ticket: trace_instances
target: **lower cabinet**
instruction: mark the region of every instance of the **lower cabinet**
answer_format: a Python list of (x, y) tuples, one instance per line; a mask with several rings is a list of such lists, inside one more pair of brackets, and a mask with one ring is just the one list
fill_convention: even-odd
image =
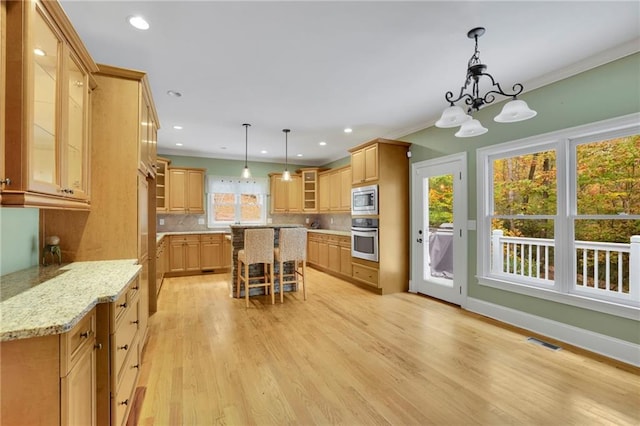
[(307, 263), (338, 276), (351, 278), (352, 274), (351, 242), (349, 236), (315, 232), (309, 231), (307, 242)]
[(357, 281), (368, 285), (377, 288), (379, 287), (379, 271), (377, 263), (373, 262), (363, 261), (357, 260), (359, 261), (352, 261), (352, 277), (357, 280)]
[(97, 421), (96, 373), (97, 365), (97, 352), (104, 352), (96, 347), (96, 333), (97, 315), (94, 307), (72, 330), (60, 335), (53, 335), (15, 340), (0, 343), (0, 418), (0, 424), (6, 425), (39, 424), (66, 425), (95, 425)]
[(97, 401), (98, 425), (120, 426), (125, 424), (133, 402), (140, 364), (142, 347), (141, 340), (144, 335), (140, 321), (140, 297), (139, 278), (136, 278), (115, 302), (99, 304), (97, 308), (98, 328), (97, 339), (98, 345), (102, 346), (102, 350), (97, 359)]
[(158, 243), (156, 247), (156, 294), (159, 294), (166, 270), (166, 266), (168, 262), (168, 257), (169, 251), (167, 247), (167, 242), (168, 238), (163, 237)]
[(194, 234), (172, 235), (168, 237), (169, 241), (168, 245), (169, 259), (165, 272), (178, 275), (185, 275), (189, 273), (197, 273), (221, 269), (226, 269), (231, 267), (231, 240), (229, 234), (217, 233), (209, 233), (205, 234)]

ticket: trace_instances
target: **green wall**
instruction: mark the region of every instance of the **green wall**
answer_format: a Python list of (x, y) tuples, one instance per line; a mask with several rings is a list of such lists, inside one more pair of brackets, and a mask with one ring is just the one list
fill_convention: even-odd
[[(206, 174), (221, 176), (240, 176), (244, 166), (244, 161), (221, 159), (202, 157), (167, 155), (160, 154), (161, 157), (171, 160), (170, 166), (177, 167), (203, 168), (207, 170)], [(261, 162), (248, 162), (247, 164), (253, 177), (268, 177), (268, 173), (278, 173), (284, 170), (284, 164)], [(303, 165), (289, 164), (287, 168), (292, 172), (300, 168), (311, 167)]]
[[(418, 162), (460, 152), (467, 151), (469, 184), (468, 219), (476, 219), (477, 198), (475, 189), (476, 165), (476, 149), (482, 147), (634, 113), (640, 111), (640, 54), (635, 54), (532, 91), (520, 97), (539, 113), (534, 119), (518, 123), (501, 124), (493, 122), (493, 117), (499, 113), (503, 103), (484, 108), (473, 115), (489, 130), (484, 136), (463, 139), (454, 137), (455, 129), (442, 129), (431, 127), (398, 139), (413, 143), (411, 163)], [(640, 323), (636, 321), (479, 285), (476, 279), (476, 231), (469, 231), (468, 262), (468, 296), (475, 298), (634, 343), (640, 344)], [(443, 109), (447, 106), (443, 98)]]
[(0, 209), (0, 276), (37, 265), (39, 252), (38, 247), (39, 213), (38, 209), (28, 208), (12, 208), (4, 207)]

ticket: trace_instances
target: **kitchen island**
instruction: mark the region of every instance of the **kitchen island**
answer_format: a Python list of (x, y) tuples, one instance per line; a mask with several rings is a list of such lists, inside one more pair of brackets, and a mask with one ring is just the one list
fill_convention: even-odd
[[(237, 257), (238, 251), (244, 248), (244, 233), (245, 229), (274, 228), (274, 247), (278, 247), (279, 241), (279, 231), (281, 228), (304, 227), (303, 225), (295, 224), (268, 224), (266, 225), (230, 225), (232, 242), (231, 247), (232, 252), (231, 256), (232, 262), (229, 286), (230, 296), (234, 298), (236, 294), (237, 268)], [(256, 276), (264, 273), (264, 268), (262, 264), (254, 264), (250, 266), (250, 276)], [(279, 265), (274, 263), (274, 276), (276, 292), (279, 292)], [(250, 296), (256, 295), (265, 294), (265, 289), (260, 287), (250, 289)], [(284, 274), (293, 272), (293, 262), (286, 262)], [(284, 292), (295, 291), (295, 286), (291, 284), (284, 286)], [(239, 296), (244, 297), (244, 290), (242, 290)]]

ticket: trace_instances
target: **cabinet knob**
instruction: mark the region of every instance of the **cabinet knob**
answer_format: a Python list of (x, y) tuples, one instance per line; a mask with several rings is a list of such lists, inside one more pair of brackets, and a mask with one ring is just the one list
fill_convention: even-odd
[(3, 184), (9, 186), (11, 184), (11, 180), (10, 178), (7, 178), (0, 180), (0, 184)]
[(94, 345), (94, 348), (98, 350), (101, 350), (102, 348), (103, 347), (101, 343), (98, 343)]
[(139, 324), (139, 320), (135, 320), (130, 322), (133, 324)]
[(123, 346), (121, 346), (116, 349), (128, 350), (128, 345), (126, 344)]
[(118, 403), (120, 405), (126, 405), (124, 406), (128, 405), (129, 399), (127, 399), (123, 401)]
[(138, 368), (140, 368), (139, 364), (135, 364), (137, 365), (133, 365), (132, 368), (140, 369)]
[(117, 306), (124, 308), (128, 307), (127, 306), (127, 303), (126, 302), (121, 304), (120, 304)]
[(83, 338), (88, 338), (91, 333), (91, 330), (87, 330), (87, 331), (80, 333), (80, 337)]

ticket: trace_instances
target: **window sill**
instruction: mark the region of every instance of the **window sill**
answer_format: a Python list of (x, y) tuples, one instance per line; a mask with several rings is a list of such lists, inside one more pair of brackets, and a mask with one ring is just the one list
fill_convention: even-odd
[(492, 277), (476, 276), (479, 284), (485, 286), (554, 302), (586, 309), (625, 318), (636, 320), (640, 320), (640, 308), (632, 306), (624, 305), (613, 302), (586, 297), (582, 295), (561, 293), (551, 290), (519, 283), (503, 280)]

